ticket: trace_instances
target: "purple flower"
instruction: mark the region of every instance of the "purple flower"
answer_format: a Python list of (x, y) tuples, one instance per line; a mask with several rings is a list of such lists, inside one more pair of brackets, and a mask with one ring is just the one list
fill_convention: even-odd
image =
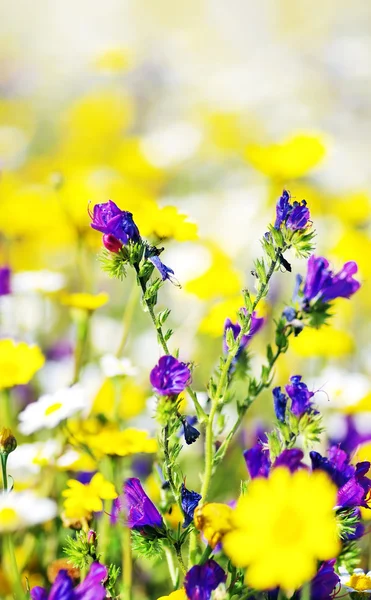
[(189, 445), (193, 443), (197, 440), (200, 435), (200, 433), (194, 426), (193, 428), (193, 424), (197, 422), (197, 417), (195, 416), (193, 417), (185, 417), (182, 421), (184, 437), (187, 445)]
[(263, 448), (262, 444), (258, 443), (251, 448), (247, 450), (243, 453), (247, 468), (251, 478), (260, 477), (268, 477), (270, 470), (271, 465), (269, 455), (269, 451)]
[(282, 466), (287, 467), (290, 471), (292, 473), (296, 471), (300, 468), (306, 468), (306, 465), (301, 461), (304, 457), (303, 451), (297, 448), (293, 448), (291, 449), (284, 449), (281, 453), (276, 459), (273, 465), (273, 468), (281, 467)]
[(329, 475), (338, 488), (338, 497), (337, 501), (339, 507), (349, 508), (362, 506), (369, 509), (366, 498), (371, 487), (371, 480), (366, 475), (370, 467), (370, 463), (366, 461), (356, 464), (356, 466), (350, 464), (350, 459), (346, 452), (333, 445), (328, 452), (328, 458), (314, 451), (310, 452), (310, 456), (313, 470), (323, 470)]
[(184, 363), (178, 360), (174, 357), (170, 355), (165, 355), (160, 358), (158, 363), (152, 370), (150, 374), (150, 381), (155, 391), (159, 394), (165, 396), (178, 395), (191, 383), (191, 373), (189, 367)]
[(126, 512), (127, 524), (129, 528), (138, 530), (144, 535), (151, 534), (153, 529), (163, 529), (164, 525), (162, 517), (158, 510), (143, 490), (139, 479), (135, 478), (129, 478), (124, 482), (123, 493), (119, 498), (115, 500), (115, 506), (116, 510), (121, 511), (122, 509)]
[(227, 576), (221, 567), (214, 560), (209, 559), (202, 565), (196, 565), (191, 568), (185, 576), (184, 585), (188, 599), (191, 600), (210, 600), (212, 591), (214, 591), (219, 585), (221, 583), (226, 581)]
[(302, 377), (298, 375), (290, 377), (291, 384), (287, 385), (285, 388), (286, 391), (291, 400), (291, 412), (299, 418), (304, 414), (310, 412), (312, 408), (311, 398), (313, 397), (314, 393), (309, 391), (306, 384), (301, 381)]
[(335, 275), (329, 268), (329, 263), (325, 258), (312, 256), (308, 259), (307, 270), (307, 274), (303, 292), (305, 301), (318, 300), (324, 302), (328, 302), (336, 298), (341, 297), (348, 298), (360, 288), (360, 283), (352, 277), (358, 270), (357, 264), (353, 261), (345, 263), (342, 269)]
[(95, 205), (92, 214), (89, 210), (89, 214), (92, 220), (91, 227), (107, 235), (111, 234), (115, 238), (126, 245), (129, 241), (136, 242), (140, 241), (140, 236), (138, 228), (133, 220), (133, 214), (127, 211), (123, 211), (113, 202), (110, 199), (108, 202)]
[(310, 213), (305, 200), (300, 203), (296, 201), (291, 204), (290, 201), (290, 196), (287, 190), (284, 190), (276, 205), (276, 214), (275, 229), (280, 229), (281, 225), (285, 224), (287, 228), (293, 231), (305, 228), (310, 218)]
[(344, 436), (340, 438), (334, 438), (330, 440), (330, 443), (335, 445), (337, 444), (341, 449), (350, 454), (360, 445), (365, 443), (371, 441), (371, 431), (366, 433), (360, 433), (358, 430), (353, 416), (347, 414), (346, 419), (346, 432)]
[(187, 490), (183, 482), (181, 488), (181, 503), (185, 519), (182, 527), (185, 528), (193, 521), (194, 511), (201, 499), (201, 495), (195, 491)]
[(284, 423), (285, 421), (286, 410), (288, 398), (281, 390), (281, 387), (275, 387), (272, 391), (274, 402), (274, 409), (276, 417), (280, 422)]
[(9, 267), (5, 266), (4, 267), (0, 267), (0, 296), (8, 295), (11, 294), (11, 270)]
[(34, 587), (31, 591), (31, 600), (104, 600), (106, 597), (106, 591), (102, 582), (107, 576), (108, 572), (106, 566), (96, 562), (91, 565), (89, 572), (84, 581), (74, 588), (72, 580), (67, 573), (67, 571), (61, 570), (58, 574), (49, 594), (45, 588), (38, 586)]
[(160, 274), (161, 278), (163, 281), (168, 280), (179, 285), (177, 281), (173, 276), (174, 275), (174, 271), (163, 263), (158, 255), (154, 255), (149, 257), (148, 260), (156, 267)]
[[(254, 311), (251, 316), (251, 320), (250, 329), (248, 334), (242, 336), (240, 343), (240, 345), (235, 358), (237, 359), (240, 354), (244, 350), (255, 334), (259, 332), (265, 321), (265, 317), (256, 317), (256, 311)], [(228, 348), (226, 340), (226, 334), (228, 329), (232, 330), (234, 339), (236, 340), (241, 331), (241, 327), (239, 323), (234, 323), (228, 318), (227, 318), (224, 325), (223, 350), (226, 354), (228, 352)], [(240, 309), (246, 313), (246, 308)]]
[(329, 561), (323, 562), (317, 573), (311, 581), (310, 593), (312, 600), (331, 600), (333, 597), (333, 593), (340, 580), (339, 576), (334, 572), (335, 559)]

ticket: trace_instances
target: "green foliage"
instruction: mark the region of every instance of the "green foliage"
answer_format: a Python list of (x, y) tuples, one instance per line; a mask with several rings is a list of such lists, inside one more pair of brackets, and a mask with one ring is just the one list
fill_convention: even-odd
[(140, 557), (155, 560), (162, 558), (164, 550), (164, 540), (158, 538), (150, 539), (140, 534), (138, 531), (132, 530), (131, 534), (132, 536), (132, 546), (134, 553)]
[(86, 531), (81, 531), (76, 533), (76, 538), (67, 537), (66, 541), (66, 545), (63, 549), (69, 562), (75, 567), (82, 569), (88, 568), (93, 561), (99, 561), (99, 554), (97, 554), (95, 543), (88, 542)]
[(109, 251), (105, 249), (102, 249), (98, 258), (101, 265), (103, 271), (107, 272), (110, 277), (118, 279), (121, 281), (127, 276), (126, 266), (128, 259), (127, 252), (124, 246), (119, 252), (115, 253)]
[(107, 581), (105, 584), (105, 586), (107, 593), (108, 598), (115, 598), (116, 596), (116, 590), (115, 590), (118, 577), (120, 575), (121, 569), (113, 564), (110, 564), (108, 568), (108, 574)]

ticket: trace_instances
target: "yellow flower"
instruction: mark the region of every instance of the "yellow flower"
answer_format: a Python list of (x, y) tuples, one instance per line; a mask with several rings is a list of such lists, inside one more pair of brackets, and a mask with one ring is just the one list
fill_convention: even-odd
[(303, 177), (322, 160), (325, 154), (325, 147), (324, 142), (321, 136), (312, 134), (298, 133), (288, 138), (281, 143), (270, 144), (265, 146), (252, 144), (247, 146), (245, 153), (246, 159), (257, 169), (269, 177), (286, 181), (292, 179)]
[[(354, 590), (358, 592), (369, 591), (371, 588), (371, 577), (363, 573), (353, 573), (350, 578), (350, 579), (345, 585), (350, 587)], [(369, 597), (368, 593), (366, 597)]]
[(71, 307), (88, 311), (93, 311), (101, 307), (107, 303), (109, 299), (109, 294), (101, 292), (97, 294), (81, 293), (62, 294), (61, 298), (61, 302), (63, 305)]
[(103, 474), (97, 473), (93, 477), (89, 484), (85, 485), (78, 481), (71, 479), (67, 481), (68, 488), (61, 493), (66, 498), (63, 504), (64, 506), (65, 516), (70, 519), (80, 519), (89, 518), (92, 512), (97, 512), (103, 510), (103, 500), (115, 499), (118, 495), (113, 484), (103, 478)]
[(194, 295), (203, 300), (208, 300), (213, 298), (235, 296), (242, 288), (243, 284), (241, 275), (233, 266), (231, 258), (223, 252), (224, 251), (213, 244), (209, 244), (208, 247), (211, 253), (212, 263), (210, 267), (200, 276), (187, 282), (184, 287), (186, 291)]
[(332, 357), (339, 357), (352, 353), (354, 346), (354, 341), (352, 337), (347, 331), (336, 329), (330, 325), (319, 329), (315, 329), (307, 327), (297, 337), (292, 340), (291, 349), (290, 351), (303, 357), (317, 356)]
[(232, 528), (232, 522), (233, 512), (232, 508), (227, 505), (219, 503), (208, 503), (202, 506), (197, 507), (194, 513), (194, 521), (196, 528), (202, 531), (209, 545), (213, 548), (220, 542), (224, 535), (230, 532)]
[(111, 73), (118, 73), (122, 72), (126, 70), (131, 66), (132, 62), (132, 58), (129, 50), (121, 48), (110, 48), (105, 51), (95, 58), (94, 66), (97, 70), (106, 72)]
[(288, 591), (297, 589), (312, 578), (316, 574), (318, 560), (328, 560), (337, 556), (341, 548), (337, 535), (337, 524), (333, 508), (337, 500), (337, 489), (325, 473), (319, 471), (312, 473), (300, 470), (292, 474), (285, 468), (279, 468), (274, 470), (268, 479), (258, 478), (252, 481), (245, 496), (240, 497), (232, 518), (233, 530), (225, 535), (222, 541), (224, 551), (237, 567), (247, 567), (246, 576), (246, 583), (257, 589), (269, 589), (279, 586)]
[(159, 207), (151, 213), (150, 233), (162, 239), (174, 239), (178, 241), (187, 241), (197, 239), (197, 228), (196, 224), (189, 222), (187, 215), (178, 212), (177, 208), (173, 206), (166, 206), (162, 207)]
[(178, 526), (181, 526), (184, 521), (184, 516), (182, 512), (177, 504), (173, 504), (170, 508), (167, 513), (164, 514), (164, 517), (167, 523), (174, 529), (178, 529)]
[(184, 589), (180, 589), (182, 590), (178, 590), (171, 593), (167, 596), (163, 596), (157, 599), (158, 600), (187, 600), (187, 597)]
[(45, 359), (39, 347), (35, 345), (30, 346), (24, 342), (16, 343), (11, 339), (2, 339), (0, 342), (0, 389), (11, 387), (17, 385), (23, 385), (28, 383), (39, 369), (44, 365)]
[[(233, 322), (237, 321), (237, 314), (239, 309), (244, 306), (242, 295), (240, 294), (216, 303), (211, 306), (199, 325), (200, 332), (215, 337), (221, 337), (223, 334), (225, 320), (228, 316)], [(265, 316), (266, 312), (266, 305), (263, 300), (259, 305), (259, 316)]]

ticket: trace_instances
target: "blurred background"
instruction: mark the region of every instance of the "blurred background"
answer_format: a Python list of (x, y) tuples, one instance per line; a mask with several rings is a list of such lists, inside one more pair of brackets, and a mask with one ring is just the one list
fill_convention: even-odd
[[(340, 441), (350, 423), (366, 438), (361, 457), (371, 459), (371, 325), (371, 235), (370, 228), (371, 210), (371, 4), (362, 0), (260, 0), (189, 0), (175, 3), (168, 0), (50, 0), (2, 2), (0, 57), (0, 262), (12, 269), (12, 294), (1, 298), (1, 335), (38, 343), (49, 359), (37, 379), (36, 391), (53, 391), (71, 380), (77, 323), (67, 294), (108, 292), (110, 299), (92, 318), (85, 372), (99, 390), (106, 375), (98, 362), (105, 353), (129, 358), (137, 370), (123, 396), (121, 417), (153, 429), (148, 373), (159, 357), (155, 335), (132, 292), (133, 280), (113, 281), (102, 271), (97, 257), (102, 238), (89, 227), (88, 205), (113, 199), (122, 209), (132, 211), (143, 237), (165, 244), (164, 262), (174, 269), (181, 288), (167, 283), (160, 293), (160, 306), (171, 306), (172, 348), (180, 347), (181, 359), (196, 361), (195, 387), (202, 392), (221, 349), (224, 318), (236, 319), (243, 286), (253, 289), (252, 264), (260, 252), (259, 239), (275, 216), (275, 203), (285, 186), (296, 200), (307, 199), (317, 234), (317, 253), (328, 257), (336, 271), (347, 260), (357, 260), (362, 289), (352, 300), (338, 300), (332, 323), (320, 331), (304, 330), (277, 366), (276, 383), (284, 385), (291, 374), (301, 373), (312, 390), (324, 389), (317, 400), (325, 409), (330, 435)], [(296, 272), (305, 273), (305, 262), (288, 255), (294, 273), (277, 274), (264, 308), (269, 323), (253, 343), (254, 363), (259, 364), (273, 328), (271, 322), (291, 300)], [(245, 426), (248, 433), (273, 414), (268, 392), (253, 408)], [(19, 406), (29, 401), (19, 392)]]

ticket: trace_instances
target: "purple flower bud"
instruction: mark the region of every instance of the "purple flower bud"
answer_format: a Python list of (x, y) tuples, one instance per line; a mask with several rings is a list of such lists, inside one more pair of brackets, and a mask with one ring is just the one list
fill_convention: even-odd
[[(266, 318), (262, 317), (257, 317), (256, 311), (254, 311), (251, 316), (250, 330), (248, 334), (242, 336), (239, 348), (235, 358), (237, 359), (240, 354), (247, 346), (256, 333), (258, 333), (264, 324)], [(228, 329), (232, 330), (234, 339), (236, 339), (240, 333), (241, 327), (239, 323), (234, 323), (228, 318), (227, 318), (224, 325), (223, 350), (226, 354), (228, 352), (228, 348), (226, 340), (226, 334)], [(243, 310), (246, 314), (246, 309), (244, 308), (240, 310)]]
[(214, 591), (219, 585), (221, 583), (226, 581), (227, 576), (221, 567), (214, 560), (209, 559), (202, 565), (196, 565), (191, 568), (185, 576), (184, 585), (188, 599), (191, 600), (210, 600), (212, 591)]
[(306, 468), (305, 464), (301, 461), (304, 457), (304, 453), (300, 449), (296, 448), (286, 449), (281, 452), (281, 453), (276, 459), (273, 465), (273, 468), (284, 466), (288, 468), (292, 473), (296, 471), (300, 468)]
[(174, 271), (163, 263), (162, 262), (159, 256), (155, 255), (149, 257), (148, 260), (156, 267), (160, 274), (161, 278), (163, 281), (168, 280), (175, 284), (179, 286), (178, 282), (177, 281), (173, 276), (174, 275)]
[(0, 267), (0, 296), (8, 295), (11, 294), (11, 270), (9, 267), (5, 266), (4, 267)]
[(185, 528), (193, 521), (194, 511), (201, 499), (201, 495), (195, 491), (187, 490), (183, 482), (181, 488), (181, 503), (185, 519), (182, 527)]
[(119, 252), (123, 245), (121, 241), (116, 238), (113, 234), (109, 233), (110, 234), (104, 234), (103, 237), (103, 243), (106, 249), (110, 251), (110, 252), (117, 253)]
[(290, 377), (291, 384), (287, 385), (285, 388), (286, 391), (291, 400), (291, 407), (290, 409), (293, 414), (299, 418), (304, 414), (310, 412), (312, 408), (311, 398), (313, 397), (314, 393), (309, 391), (305, 383), (301, 382), (302, 377), (298, 375)]
[(133, 216), (130, 212), (119, 209), (115, 203), (110, 200), (108, 202), (95, 205), (93, 210), (93, 214), (90, 210), (89, 214), (92, 220), (91, 227), (107, 235), (110, 234), (125, 245), (130, 241), (137, 242), (140, 240), (140, 236), (138, 228), (133, 220)]
[(300, 203), (295, 201), (292, 205), (290, 202), (290, 196), (287, 190), (283, 190), (282, 196), (279, 199), (276, 206), (276, 214), (275, 229), (280, 229), (281, 225), (285, 224), (287, 228), (293, 231), (304, 229), (307, 225), (310, 218), (310, 213), (305, 200)]
[(249, 474), (252, 479), (256, 477), (268, 477), (270, 470), (271, 465), (269, 457), (269, 451), (264, 449), (260, 443), (257, 443), (251, 448), (247, 450), (243, 453), (246, 464)]
[(274, 409), (276, 417), (279, 421), (283, 423), (285, 422), (286, 408), (288, 399), (286, 395), (282, 392), (280, 387), (275, 387), (272, 391), (274, 402)]
[(335, 573), (334, 568), (336, 560), (335, 559), (328, 561), (323, 563), (311, 582), (310, 589), (310, 594), (312, 599), (321, 600), (330, 600), (333, 596), (333, 592), (340, 581), (339, 576)]
[(178, 395), (191, 383), (191, 373), (187, 364), (182, 362), (170, 355), (165, 355), (160, 358), (158, 363), (152, 370), (150, 374), (150, 381), (155, 391), (159, 394), (165, 396)]
[(145, 534), (147, 532), (146, 528), (163, 529), (164, 525), (162, 517), (158, 510), (143, 490), (139, 479), (135, 478), (129, 478), (124, 482), (123, 495), (119, 497), (116, 507), (126, 512), (127, 524), (129, 528), (139, 530)]
[(84, 581), (75, 588), (73, 586), (73, 582), (65, 570), (61, 570), (58, 574), (49, 593), (45, 588), (38, 586), (34, 587), (31, 591), (31, 600), (93, 600), (104, 600), (106, 597), (106, 590), (102, 582), (107, 578), (108, 571), (106, 567), (100, 563), (94, 562), (91, 566), (89, 572)]
[(200, 433), (194, 426), (193, 428), (193, 423), (197, 423), (197, 417), (185, 417), (182, 422), (183, 428), (184, 437), (187, 444), (188, 445), (192, 444), (193, 443), (197, 440), (200, 435)]
[(345, 263), (341, 271), (335, 274), (329, 269), (329, 263), (325, 258), (312, 256), (308, 259), (307, 270), (307, 274), (303, 292), (305, 301), (318, 300), (324, 302), (328, 302), (338, 297), (348, 298), (360, 288), (360, 283), (352, 277), (358, 270), (357, 264), (353, 261)]

